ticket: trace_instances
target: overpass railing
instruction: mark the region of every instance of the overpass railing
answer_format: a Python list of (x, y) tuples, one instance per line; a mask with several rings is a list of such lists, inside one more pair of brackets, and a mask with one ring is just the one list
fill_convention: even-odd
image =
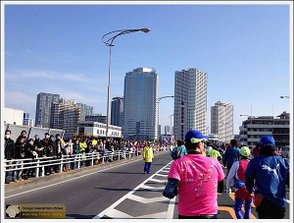
[[(23, 159), (4, 160), (4, 168), (5, 172), (9, 172), (29, 170), (29, 169), (34, 170), (34, 177), (36, 178), (45, 176), (45, 167), (49, 167), (58, 166), (59, 172), (62, 173), (64, 165), (74, 164), (74, 169), (79, 169), (83, 166), (93, 166), (97, 164), (97, 160), (101, 164), (103, 164), (110, 161), (111, 162), (119, 160), (126, 159), (136, 156), (142, 156), (142, 148), (137, 150), (126, 150), (108, 151), (107, 154), (101, 154), (101, 152), (82, 153), (70, 155), (66, 155), (47, 157), (43, 157)], [(162, 147), (160, 148), (155, 148), (155, 152), (160, 152), (158, 151), (166, 150), (166, 147)]]

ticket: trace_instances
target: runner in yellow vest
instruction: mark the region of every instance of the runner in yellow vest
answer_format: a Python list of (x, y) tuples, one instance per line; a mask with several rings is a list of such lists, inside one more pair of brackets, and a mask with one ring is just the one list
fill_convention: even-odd
[(151, 147), (149, 142), (147, 142), (147, 143), (143, 150), (143, 158), (145, 162), (144, 168), (144, 172), (146, 175), (146, 173), (150, 174), (150, 170), (152, 161), (154, 157), (153, 148)]

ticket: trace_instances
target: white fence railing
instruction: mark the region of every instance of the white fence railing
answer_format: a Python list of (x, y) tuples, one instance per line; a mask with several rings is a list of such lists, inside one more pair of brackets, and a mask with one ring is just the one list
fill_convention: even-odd
[[(73, 163), (74, 165), (74, 169), (80, 169), (84, 165), (91, 166), (95, 165), (97, 160), (102, 164), (109, 161), (113, 161), (130, 158), (136, 156), (142, 156), (142, 148), (137, 150), (118, 150), (113, 152), (111, 151), (107, 151), (107, 154), (102, 155), (101, 152), (83, 153), (76, 154), (70, 155), (63, 155), (56, 157), (45, 157), (22, 159), (4, 160), (4, 166), (5, 172), (11, 172), (18, 171), (22, 172), (22, 171), (30, 169), (34, 170), (34, 178), (43, 177), (45, 174), (45, 167), (50, 168), (54, 166), (58, 166), (59, 172), (63, 172), (63, 166)], [(158, 151), (166, 150), (166, 146), (161, 148), (155, 148), (155, 152), (160, 152)]]

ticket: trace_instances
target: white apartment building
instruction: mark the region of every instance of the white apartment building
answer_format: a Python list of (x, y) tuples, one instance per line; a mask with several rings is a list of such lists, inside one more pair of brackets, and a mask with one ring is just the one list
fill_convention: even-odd
[[(99, 137), (106, 137), (106, 125), (107, 124), (98, 122), (90, 121), (80, 121), (82, 122), (78, 122), (77, 131), (78, 134), (81, 135)], [(109, 125), (108, 137), (115, 138), (122, 138), (122, 128), (118, 126)]]
[(213, 134), (217, 134), (218, 136), (218, 141), (227, 143), (231, 142), (229, 141), (234, 138), (233, 129), (233, 105), (229, 103), (219, 101), (214, 104), (214, 106), (211, 106), (211, 133)]
[(23, 120), (24, 112), (23, 110), (19, 110), (10, 108), (4, 107), (4, 124), (21, 125), (23, 125)]
[(175, 72), (175, 79), (174, 102), (174, 134), (176, 140), (180, 139), (184, 139), (185, 134), (188, 130), (195, 129), (200, 130), (203, 134), (207, 134), (208, 128), (206, 120), (207, 120), (207, 80), (208, 76), (207, 73), (201, 71), (196, 68), (183, 69), (185, 70)]
[(137, 68), (130, 72), (126, 73), (124, 84), (124, 114), (123, 137), (131, 139), (158, 139), (158, 105), (157, 101), (158, 95), (158, 83), (159, 79), (158, 75), (155, 70), (147, 68)]
[(264, 136), (269, 135), (274, 137), (277, 147), (288, 146), (290, 143), (290, 114), (284, 111), (282, 114), (276, 117), (272, 116), (262, 116), (258, 117), (248, 116), (248, 119), (242, 122), (242, 126), (239, 127), (240, 133), (240, 143), (247, 145), (252, 147), (258, 144), (261, 137)]

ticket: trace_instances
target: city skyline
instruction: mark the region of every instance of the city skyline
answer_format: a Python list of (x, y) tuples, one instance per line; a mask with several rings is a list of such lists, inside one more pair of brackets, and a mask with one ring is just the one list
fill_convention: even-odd
[[(35, 102), (38, 92), (45, 92), (63, 95), (69, 99), (74, 99), (94, 107), (94, 113), (106, 114), (108, 51), (101, 41), (102, 35), (112, 30), (127, 28), (150, 28), (151, 32), (143, 35), (139, 33), (120, 37), (113, 48), (113, 58), (112, 97), (123, 97), (123, 74), (137, 67), (153, 67), (159, 75), (159, 96), (172, 95), (174, 91), (174, 71), (195, 67), (208, 73), (208, 97), (207, 110), (216, 101), (226, 101), (234, 105), (234, 133), (238, 133), (241, 122), (246, 119), (239, 114), (258, 116), (269, 115), (277, 116), (284, 111), (290, 112), (289, 101), (280, 99), (280, 95), (288, 95), (292, 92), (289, 55), (290, 31), (289, 8), (288, 4), (252, 5), (186, 5), (182, 4), (176, 5), (121, 5), (72, 5), (38, 5), (6, 5), (5, 12), (5, 50), (4, 54), (5, 58), (5, 106), (23, 110), (34, 118)], [(162, 126), (169, 125), (169, 115), (173, 114), (173, 100), (168, 99), (160, 101), (159, 110), (159, 122)]]

